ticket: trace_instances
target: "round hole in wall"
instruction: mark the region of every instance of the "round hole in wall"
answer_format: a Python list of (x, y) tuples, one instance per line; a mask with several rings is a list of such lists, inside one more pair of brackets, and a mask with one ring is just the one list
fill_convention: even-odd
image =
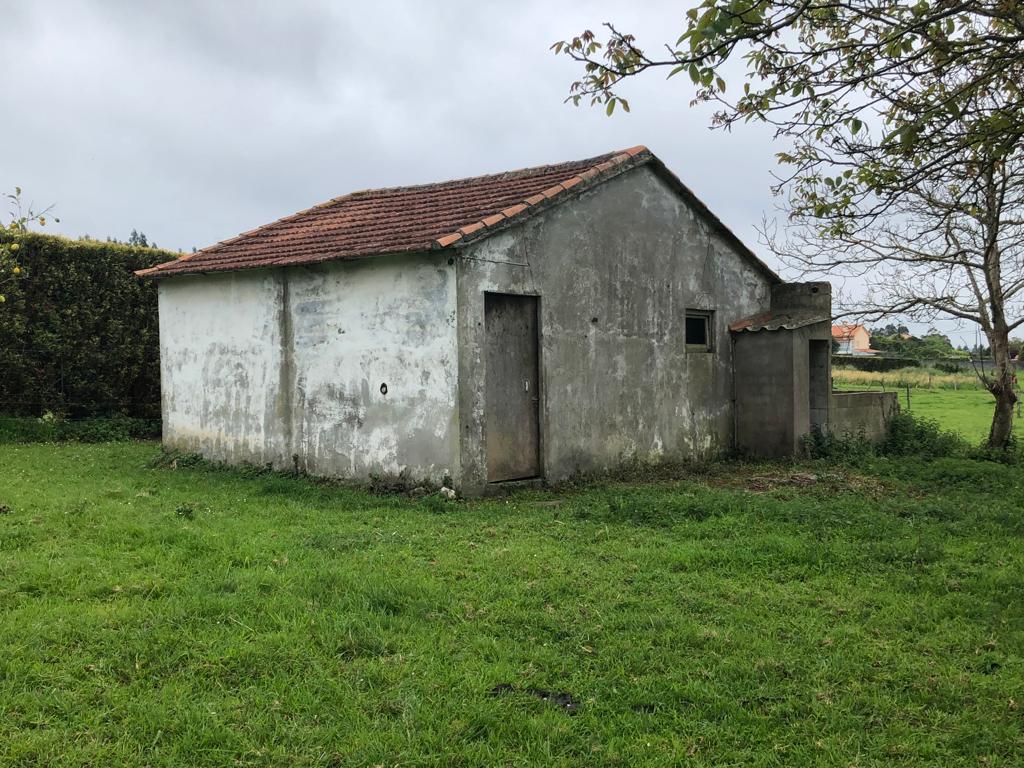
[(812, 286), (811, 289), (811, 294), (815, 294), (819, 292), (819, 287), (817, 286)]
[(597, 317), (592, 317), (590, 321), (591, 323), (596, 325), (599, 321), (599, 318)]
[(449, 258), (448, 261), (448, 265), (454, 265), (455, 261), (454, 258)]
[(380, 386), (380, 391), (382, 395), (386, 395), (388, 391), (388, 387), (386, 383), (382, 383)]

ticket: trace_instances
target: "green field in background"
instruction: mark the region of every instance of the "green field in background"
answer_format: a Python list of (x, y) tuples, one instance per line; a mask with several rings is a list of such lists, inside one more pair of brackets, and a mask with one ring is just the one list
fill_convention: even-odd
[[(994, 407), (992, 394), (980, 389), (937, 389), (911, 388), (910, 393), (910, 409), (913, 414), (936, 420), (943, 428), (956, 431), (973, 445), (987, 439)], [(878, 386), (859, 386), (842, 383), (836, 385), (838, 389), (880, 391)], [(887, 391), (897, 391), (901, 409), (907, 410), (907, 389), (891, 390)], [(1022, 429), (1023, 419), (1016, 419), (1014, 432), (1019, 437), (1024, 436)]]

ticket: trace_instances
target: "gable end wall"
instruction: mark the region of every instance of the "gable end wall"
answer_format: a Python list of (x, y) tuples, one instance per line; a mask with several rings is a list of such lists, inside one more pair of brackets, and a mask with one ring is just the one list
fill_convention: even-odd
[[(649, 168), (641, 165), (522, 224), (464, 249), (458, 263), (460, 413), (464, 486), (486, 487), (486, 446), (483, 298), (487, 291), (540, 295), (541, 331), (541, 452), (545, 478), (557, 480), (578, 472), (601, 471), (631, 460), (681, 459), (724, 452), (733, 446), (733, 425), (730, 322), (769, 308), (770, 279), (701, 217)], [(687, 351), (682, 330), (687, 308), (714, 311), (714, 352)]]

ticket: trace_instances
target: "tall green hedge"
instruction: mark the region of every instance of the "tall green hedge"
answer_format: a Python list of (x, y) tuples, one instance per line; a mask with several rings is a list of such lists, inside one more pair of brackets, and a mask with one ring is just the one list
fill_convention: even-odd
[(77, 241), (51, 235), (31, 234), (20, 237), (18, 256), (24, 276), (4, 289), (7, 301), (0, 305), (0, 414), (38, 416), (48, 411), (73, 418), (120, 414), (138, 418), (160, 417), (159, 356), (156, 285), (136, 278), (132, 271), (175, 258), (175, 254), (153, 249), (90, 241)]

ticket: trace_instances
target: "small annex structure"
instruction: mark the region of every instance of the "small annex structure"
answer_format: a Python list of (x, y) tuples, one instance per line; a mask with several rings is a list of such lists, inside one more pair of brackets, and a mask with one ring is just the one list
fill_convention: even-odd
[[(388, 474), (452, 485), (469, 495), (508, 481), (564, 478), (575, 473), (607, 470), (624, 462), (703, 457), (736, 449), (758, 455), (792, 455), (809, 429), (832, 429), (838, 412), (830, 383), (828, 283), (786, 284), (760, 260), (648, 149), (636, 147), (589, 159), (434, 184), (351, 193), (138, 274), (159, 281), (163, 431), (166, 445), (227, 462), (259, 464), (351, 479)], [(871, 400), (866, 431), (879, 432), (895, 404)]]

